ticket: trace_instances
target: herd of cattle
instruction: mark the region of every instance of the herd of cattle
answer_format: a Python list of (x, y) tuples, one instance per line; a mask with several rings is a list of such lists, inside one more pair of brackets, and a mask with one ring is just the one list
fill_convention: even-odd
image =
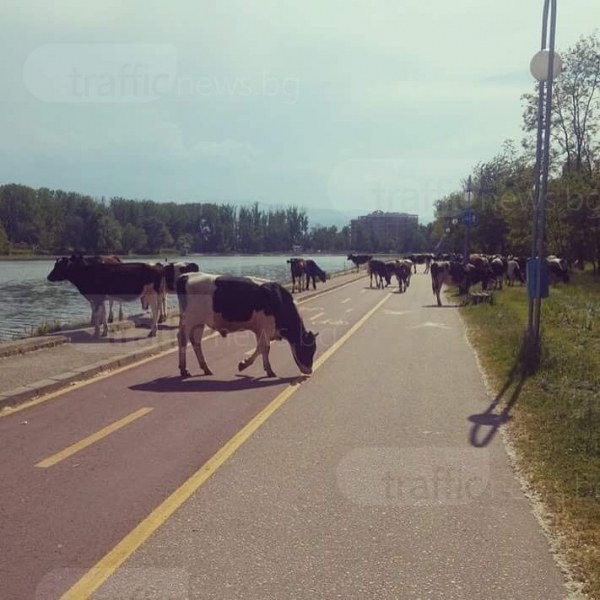
[[(440, 292), (443, 284), (457, 286), (461, 295), (467, 295), (473, 285), (480, 283), (483, 290), (502, 289), (504, 280), (511, 287), (518, 281), (521, 285), (526, 282), (527, 258), (521, 257), (495, 255), (471, 254), (466, 262), (461, 255), (447, 254), (413, 254), (401, 259), (384, 261), (371, 256), (350, 254), (347, 258), (353, 262), (358, 269), (361, 264), (366, 264), (371, 288), (375, 279), (376, 288), (383, 288), (390, 285), (392, 276), (396, 276), (400, 292), (405, 292), (410, 284), (411, 273), (416, 273), (417, 264), (425, 264), (425, 274), (430, 273), (432, 280), (432, 290), (436, 298), (438, 306), (441, 306)], [(569, 266), (566, 260), (553, 255), (546, 256), (546, 263), (550, 279), (569, 283)]]
[(177, 293), (180, 312), (178, 337), (179, 353), (179, 369), (182, 376), (190, 376), (186, 366), (186, 346), (191, 343), (199, 364), (205, 374), (211, 374), (202, 351), (202, 337), (205, 326), (217, 331), (224, 337), (231, 332), (249, 330), (256, 334), (257, 346), (253, 354), (238, 364), (239, 371), (249, 367), (261, 354), (266, 375), (271, 377), (275, 375), (269, 361), (270, 340), (288, 340), (296, 364), (302, 373), (311, 374), (318, 334), (306, 330), (291, 293), (279, 283), (248, 277), (236, 277), (201, 273), (196, 263), (159, 263), (123, 262), (117, 257), (87, 257), (74, 255), (57, 259), (47, 278), (50, 282), (70, 281), (91, 305), (95, 337), (106, 336), (108, 330), (105, 303), (114, 301), (123, 302), (141, 300), (143, 309), (151, 309), (152, 321), (149, 337), (156, 336), (159, 322), (166, 319), (166, 294)]
[[(237, 277), (202, 273), (196, 263), (172, 262), (150, 264), (139, 262), (123, 262), (117, 256), (102, 256), (86, 257), (76, 254), (58, 259), (47, 278), (51, 282), (70, 281), (90, 304), (95, 337), (108, 335), (108, 322), (112, 321), (112, 303), (140, 300), (144, 310), (150, 309), (152, 317), (149, 337), (157, 336), (158, 324), (167, 318), (167, 293), (177, 294), (180, 316), (178, 336), (179, 350), (179, 369), (182, 376), (189, 376), (186, 364), (186, 346), (191, 343), (200, 366), (206, 375), (211, 373), (202, 351), (201, 341), (205, 325), (217, 331), (224, 337), (231, 332), (249, 330), (255, 334), (257, 342), (255, 352), (237, 365), (240, 371), (251, 365), (260, 354), (267, 377), (275, 376), (269, 361), (270, 340), (288, 340), (296, 364), (302, 373), (311, 374), (318, 334), (306, 330), (292, 295), (295, 290), (308, 289), (311, 281), (315, 290), (317, 280), (325, 282), (328, 276), (314, 261), (301, 258), (289, 259), (292, 281), (292, 293), (278, 283), (250, 277)], [(425, 264), (425, 273), (431, 273), (433, 291), (441, 307), (440, 291), (443, 285), (457, 285), (461, 294), (467, 294), (472, 286), (480, 282), (483, 289), (501, 288), (505, 279), (511, 286), (517, 281), (525, 283), (525, 262), (519, 258), (473, 254), (465, 264), (460, 256), (424, 254), (412, 255), (392, 261), (384, 261), (368, 255), (349, 254), (347, 258), (358, 267), (366, 263), (371, 287), (383, 288), (390, 285), (392, 277), (396, 277), (400, 292), (406, 292), (418, 264)], [(550, 255), (546, 260), (550, 273), (564, 282), (570, 281), (566, 261)], [(105, 306), (106, 301), (109, 305), (108, 319)], [(118, 317), (122, 320), (122, 307)]]

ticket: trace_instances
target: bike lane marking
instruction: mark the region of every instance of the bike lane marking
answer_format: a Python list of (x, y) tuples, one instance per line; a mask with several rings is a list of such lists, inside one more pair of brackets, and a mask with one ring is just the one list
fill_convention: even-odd
[[(62, 595), (60, 600), (78, 600), (89, 597), (143, 544), (230, 458), (234, 455), (245, 442), (300, 388), (300, 381), (296, 381), (282, 392), (277, 397), (226, 443), (187, 480), (143, 520), (66, 592)], [(313, 374), (362, 327), (390, 298), (392, 294), (388, 294), (371, 309), (338, 340), (319, 357), (313, 366)]]

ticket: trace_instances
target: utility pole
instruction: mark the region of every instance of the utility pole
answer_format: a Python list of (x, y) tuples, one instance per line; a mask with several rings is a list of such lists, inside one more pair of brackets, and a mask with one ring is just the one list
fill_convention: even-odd
[(541, 300), (543, 296), (542, 283), (544, 284), (543, 271), (546, 267), (544, 253), (547, 184), (549, 167), (550, 132), (552, 112), (553, 79), (561, 72), (561, 58), (555, 53), (556, 9), (557, 0), (544, 0), (541, 49), (532, 59), (530, 67), (532, 75), (538, 80), (538, 102), (536, 160), (534, 174), (534, 212), (531, 253), (527, 270), (529, 304), (528, 323), (525, 339), (526, 360), (530, 371), (534, 372), (539, 365), (540, 342)]

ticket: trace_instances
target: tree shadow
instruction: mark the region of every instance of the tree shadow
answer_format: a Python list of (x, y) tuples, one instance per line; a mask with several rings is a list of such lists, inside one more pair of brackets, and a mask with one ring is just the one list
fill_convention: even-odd
[[(486, 410), (482, 413), (469, 416), (468, 420), (473, 424), (470, 429), (469, 440), (472, 446), (482, 448), (489, 445), (502, 425), (511, 419), (510, 411), (518, 400), (524, 384), (528, 376), (526, 371), (525, 352), (525, 344), (523, 343), (506, 381), (499, 392)], [(495, 412), (500, 403), (504, 403), (502, 409), (499, 413)], [(509, 397), (505, 398), (513, 385), (514, 385)]]
[(178, 376), (158, 378), (144, 383), (133, 385), (129, 389), (137, 391), (165, 393), (163, 392), (227, 392), (270, 387), (281, 385), (297, 385), (306, 380), (307, 376), (284, 377), (268, 378), (264, 376), (254, 378), (250, 376), (237, 374), (233, 380), (222, 380), (208, 379), (213, 376), (201, 375), (185, 378)]

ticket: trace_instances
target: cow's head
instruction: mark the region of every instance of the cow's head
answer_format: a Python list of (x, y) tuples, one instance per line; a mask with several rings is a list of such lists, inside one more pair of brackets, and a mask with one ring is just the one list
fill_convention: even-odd
[(303, 374), (310, 375), (312, 372), (313, 361), (316, 350), (316, 339), (319, 333), (314, 333), (310, 331), (303, 331), (300, 341), (295, 343), (291, 343), (292, 354), (298, 367)]
[(53, 268), (51, 272), (47, 275), (47, 280), (53, 282), (60, 281), (64, 281), (68, 276), (70, 271), (71, 261), (68, 257), (62, 257), (57, 259)]

